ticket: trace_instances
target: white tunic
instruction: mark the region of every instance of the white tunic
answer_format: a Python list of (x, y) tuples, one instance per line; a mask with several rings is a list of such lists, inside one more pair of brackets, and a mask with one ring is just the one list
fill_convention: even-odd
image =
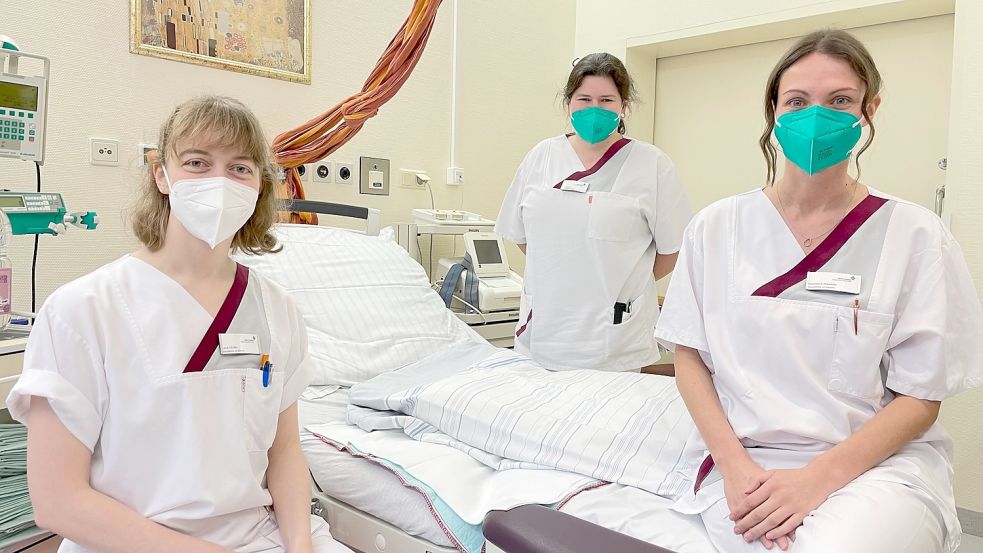
[[(754, 460), (766, 468), (799, 468), (854, 433), (893, 399), (895, 393), (937, 401), (983, 383), (983, 312), (959, 247), (936, 215), (916, 205), (888, 197), (876, 190), (860, 205), (887, 199), (829, 259), (807, 257), (764, 192), (756, 190), (717, 202), (699, 213), (688, 228), (655, 335), (669, 346), (681, 345), (698, 350), (712, 373), (714, 385), (729, 422)], [(901, 483), (916, 493), (927, 494), (948, 530), (944, 551), (953, 551), (960, 532), (952, 493), (952, 441), (937, 424), (857, 480)], [(859, 275), (862, 287), (858, 295), (807, 290), (803, 282), (788, 281), (777, 287), (771, 286), (798, 264), (801, 269), (817, 258), (822, 267), (811, 270)], [(684, 494), (675, 505), (680, 512), (699, 513), (713, 505), (723, 493), (719, 485)], [(688, 446), (689, 471), (692, 478), (708, 452), (698, 433)], [(769, 282), (770, 293), (754, 295)], [(838, 229), (817, 250), (826, 246)]]
[[(269, 387), (263, 387), (257, 356), (221, 356), (217, 351), (203, 372), (182, 372), (214, 318), (180, 285), (150, 265), (128, 255), (60, 288), (47, 299), (36, 321), (25, 354), (24, 371), (6, 402), (14, 419), (28, 422), (30, 396), (45, 397), (65, 427), (92, 452), (90, 486), (154, 521), (172, 529), (234, 549), (253, 550), (271, 530), (267, 507), (273, 502), (266, 486), (267, 454), (276, 434), (278, 415), (295, 402), (311, 378), (304, 324), (286, 293), (253, 272), (230, 331), (256, 334), (274, 366)], [(82, 552), (83, 548), (66, 541), (61, 551)]]
[[(507, 193), (496, 224), (496, 232), (510, 241), (529, 245), (515, 348), (553, 370), (573, 369), (636, 370), (658, 360), (659, 354), (653, 331), (659, 312), (653, 267), (656, 254), (673, 254), (679, 249), (683, 230), (692, 215), (681, 182), (669, 157), (651, 144), (626, 139), (620, 149), (588, 170), (583, 165), (566, 136), (558, 136), (539, 143), (524, 158)], [(615, 324), (615, 302), (629, 306), (620, 323)], [(555, 187), (570, 177), (582, 184), (563, 189)]]

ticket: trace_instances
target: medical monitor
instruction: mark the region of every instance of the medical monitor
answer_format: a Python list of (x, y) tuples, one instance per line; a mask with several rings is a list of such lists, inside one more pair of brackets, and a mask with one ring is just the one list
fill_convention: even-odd
[(465, 248), (472, 260), (474, 273), (480, 278), (495, 277), (505, 277), (509, 275), (509, 264), (502, 239), (493, 232), (470, 232), (464, 234)]

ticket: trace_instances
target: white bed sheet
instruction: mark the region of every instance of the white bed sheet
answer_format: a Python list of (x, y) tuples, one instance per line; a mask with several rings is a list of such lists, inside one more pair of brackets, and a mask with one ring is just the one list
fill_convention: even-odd
[[(317, 483), (326, 494), (398, 527), (407, 533), (446, 547), (453, 547), (431, 513), (427, 502), (421, 494), (406, 487), (387, 469), (329, 446), (303, 428), (309, 424), (344, 420), (348, 397), (348, 389), (343, 388), (322, 397), (318, 387), (311, 387), (299, 401), (302, 449)], [(581, 493), (565, 504), (562, 511), (636, 538), (668, 548), (679, 553), (715, 553), (697, 517), (684, 517), (668, 509), (670, 501), (635, 488), (612, 484)]]

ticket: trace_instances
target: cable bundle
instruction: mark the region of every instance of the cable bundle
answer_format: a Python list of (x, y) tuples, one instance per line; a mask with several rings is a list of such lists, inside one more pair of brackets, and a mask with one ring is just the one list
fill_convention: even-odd
[[(361, 91), (301, 126), (278, 135), (273, 143), (274, 156), (278, 164), (286, 169), (286, 178), (281, 185), (280, 196), (285, 199), (305, 199), (304, 191), (296, 167), (323, 159), (349, 141), (361, 128), (366, 120), (376, 115), (380, 107), (393, 97), (409, 77), (423, 53), (434, 24), (440, 0), (415, 0), (411, 13), (390, 43), (365, 82)], [(291, 212), (289, 222), (316, 224), (316, 214)]]

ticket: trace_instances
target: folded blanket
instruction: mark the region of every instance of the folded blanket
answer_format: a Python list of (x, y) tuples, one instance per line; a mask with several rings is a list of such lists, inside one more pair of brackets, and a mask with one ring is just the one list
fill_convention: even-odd
[(415, 440), (451, 446), (498, 470), (546, 468), (570, 472), (602, 480), (640, 488), (665, 497), (675, 497), (691, 484), (678, 468), (685, 443), (694, 427), (672, 378), (634, 373), (615, 373), (584, 370), (552, 373), (519, 354), (485, 345), (466, 344), (429, 357), (421, 361), (352, 387), (348, 420), (366, 430), (399, 428)]

